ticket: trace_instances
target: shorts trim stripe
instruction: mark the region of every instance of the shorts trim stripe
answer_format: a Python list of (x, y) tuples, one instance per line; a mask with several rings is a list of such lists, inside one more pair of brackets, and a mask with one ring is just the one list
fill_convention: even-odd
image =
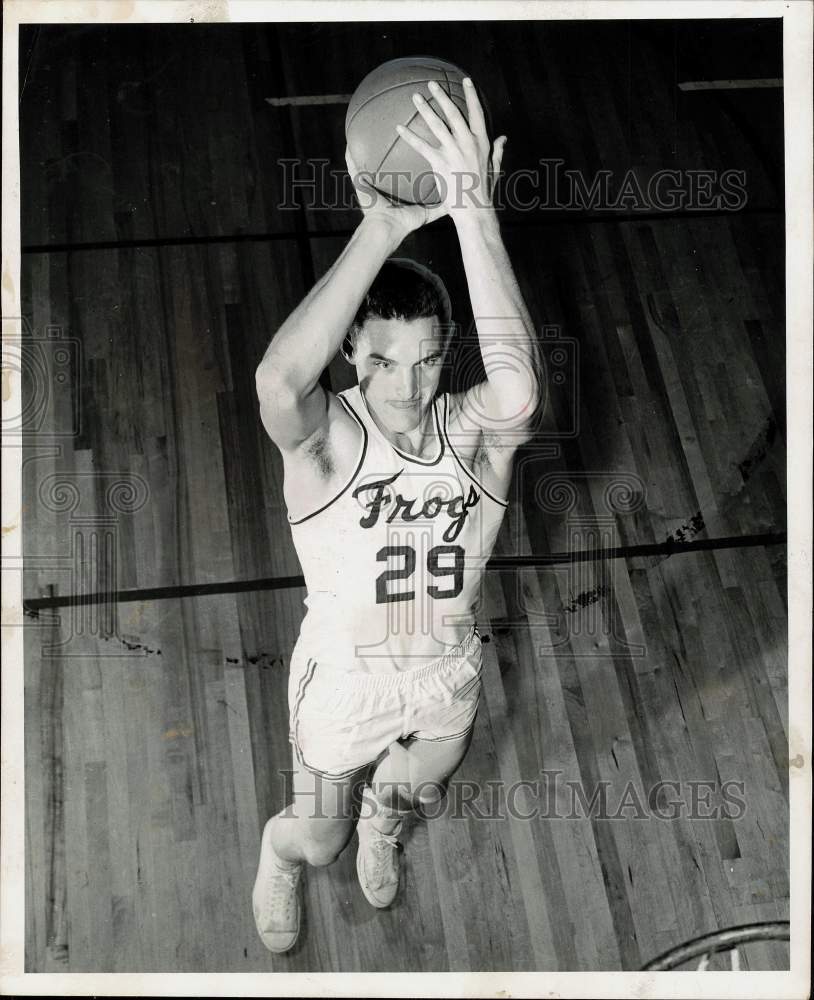
[(312, 679), (318, 664), (312, 658), (308, 659), (306, 673), (300, 679), (293, 709), (293, 715), (296, 717), (305, 692), (305, 688)]
[(307, 763), (299, 746), (296, 740), (291, 740), (299, 763), (311, 773), (323, 778), (331, 780), (338, 780), (349, 777), (355, 773), (369, 766), (375, 759), (363, 764), (356, 765), (346, 771), (338, 772), (329, 772), (323, 771)]
[(469, 733), (474, 727), (475, 721), (474, 716), (472, 721), (465, 729), (458, 733), (441, 737), (432, 738), (430, 737), (421, 737), (411, 734), (410, 738), (420, 742), (445, 742), (459, 739)]
[(297, 693), (291, 713), (291, 727), (290, 740), (295, 747), (297, 746), (297, 730), (299, 723), (299, 709), (305, 694), (305, 689), (312, 679), (316, 669), (317, 663), (310, 657), (307, 664), (306, 672), (300, 679)]
[(355, 766), (347, 770), (339, 772), (331, 772), (323, 771), (309, 764), (305, 759), (299, 743), (298, 735), (299, 723), (299, 710), (305, 695), (307, 686), (313, 680), (318, 664), (313, 658), (309, 658), (307, 671), (300, 680), (297, 694), (292, 714), (293, 720), (293, 730), (289, 739), (293, 747), (299, 763), (310, 772), (324, 778), (331, 780), (338, 780), (350, 776), (373, 761)]
[[(303, 709), (309, 685), (315, 690), (321, 686), (321, 680), (314, 684), (319, 664), (313, 657), (307, 659), (305, 669), (296, 680), (296, 693), (292, 690), (291, 721), (289, 737), (298, 766), (327, 781), (339, 781), (355, 775), (376, 764), (382, 753), (384, 738), (411, 739), (426, 743), (459, 742), (471, 735), (480, 703), (483, 666), (480, 660), (481, 635), (477, 623), (472, 622), (467, 636), (455, 647), (425, 667), (392, 675), (349, 674), (341, 678), (340, 686), (357, 688), (360, 699), (356, 708), (362, 713), (375, 703), (379, 690), (386, 701), (378, 701), (383, 713), (379, 730), (349, 744), (340, 719), (333, 725), (329, 707), (324, 706), (313, 716)], [(331, 771), (312, 764), (305, 758), (303, 736), (309, 753), (327, 764), (345, 764), (343, 768)], [(414, 682), (438, 676), (445, 693), (439, 702), (440, 687), (414, 687)], [(329, 669), (324, 675), (332, 690), (338, 681)], [(460, 730), (450, 733), (448, 728), (466, 719), (468, 723)], [(392, 737), (387, 737), (387, 717), (393, 713)], [(425, 710), (412, 698), (429, 698)], [(432, 736), (433, 731), (444, 735)], [(459, 708), (453, 705), (460, 699)]]

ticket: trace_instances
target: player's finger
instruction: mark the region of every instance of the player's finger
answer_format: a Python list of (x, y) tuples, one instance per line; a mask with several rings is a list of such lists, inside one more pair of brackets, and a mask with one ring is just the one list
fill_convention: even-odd
[(471, 79), (467, 77), (463, 82), (469, 122), (469, 128), (479, 142), (488, 150), (489, 142), (483, 110), (474, 85)]
[(492, 168), (494, 176), (497, 177), (500, 173), (503, 155), (507, 138), (504, 134), (495, 141), (492, 154)]
[(452, 137), (448, 128), (437, 114), (432, 109), (422, 95), (416, 93), (413, 96), (413, 101), (418, 111), (430, 129), (439, 141), (442, 147), (449, 147), (452, 143)]
[(404, 126), (399, 124), (396, 129), (400, 137), (410, 146), (422, 155), (432, 164), (432, 158), (437, 150), (427, 142), (415, 134)]
[(444, 113), (455, 136), (460, 139), (471, 138), (472, 133), (466, 120), (458, 108), (437, 81), (430, 81), (428, 85), (433, 96)]

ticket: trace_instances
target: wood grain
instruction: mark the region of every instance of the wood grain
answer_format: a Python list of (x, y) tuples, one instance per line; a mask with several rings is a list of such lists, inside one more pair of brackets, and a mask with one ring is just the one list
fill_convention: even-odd
[[(281, 160), (324, 159), (327, 169), (344, 170), (343, 106), (269, 106), (266, 97), (351, 92), (366, 72), (385, 59), (432, 49), (467, 67), (488, 96), (495, 134), (509, 134), (506, 169), (528, 169), (556, 156), (589, 182), (602, 168), (646, 182), (659, 169), (745, 169), (748, 200), (742, 211), (503, 210), (504, 235), (546, 359), (554, 431), (520, 449), (499, 555), (592, 552), (590, 561), (486, 573), (484, 694), (472, 746), (440, 817), (408, 825), (404, 891), (391, 911), (372, 911), (356, 886), (353, 842), (333, 867), (308, 873), (303, 940), (290, 955), (270, 957), (258, 940), (249, 904), (262, 825), (286, 803), (288, 663), (303, 614), (304, 588), (86, 604), (28, 618), (25, 636), (27, 971), (413, 971), (634, 969), (664, 949), (710, 929), (788, 916), (788, 718), (785, 549), (781, 544), (645, 557), (635, 547), (669, 541), (751, 536), (784, 530), (786, 484), (783, 211), (776, 163), (783, 108), (762, 95), (767, 131), (756, 135), (738, 105), (675, 88), (677, 67), (692, 65), (690, 44), (678, 26), (552, 22), (400, 24), (32, 27), (22, 101), (23, 269), (27, 347), (44, 361), (24, 382), (29, 399), (41, 400), (24, 453), (25, 594), (31, 598), (298, 575), (282, 493), (282, 460), (260, 425), (253, 373), (276, 329), (339, 254), (360, 215), (350, 202), (319, 206), (336, 193), (327, 174), (291, 196)], [(463, 341), (447, 388), (478, 367), (467, 288), (454, 229), (442, 222), (411, 235), (399, 252), (427, 263), (447, 282)], [(787, 968), (788, 948), (770, 943), (748, 951), (749, 968)], [(336, 392), (354, 383), (354, 371), (338, 357), (324, 378)], [(627, 545), (631, 557), (607, 561), (598, 549)], [(605, 796), (614, 819), (590, 809)]]
[[(34, 626), (28, 643), (27, 692), (30, 968), (42, 971), (439, 970), (635, 968), (659, 951), (703, 931), (750, 920), (784, 918), (788, 914), (786, 745), (780, 704), (785, 704), (783, 614), (764, 551), (736, 551), (742, 586), (723, 589), (711, 553), (615, 562), (608, 570), (611, 585), (591, 623), (590, 608), (564, 613), (570, 583), (562, 573), (523, 573), (524, 614), (518, 607), (514, 573), (488, 574), (484, 694), (472, 747), (440, 815), (408, 826), (404, 893), (390, 912), (369, 909), (355, 883), (354, 840), (334, 867), (307, 872), (308, 919), (302, 943), (290, 956), (270, 957), (256, 937), (249, 903), (263, 821), (283, 804), (291, 751), (287, 742), (286, 671), (296, 632), (294, 609), (288, 629), (281, 594), (233, 595), (121, 605), (142, 648), (130, 650), (115, 637), (72, 636), (69, 613), (58, 627)], [(787, 959), (775, 944), (756, 957), (763, 968), (780, 968)], [(534, 605), (542, 600), (559, 628), (534, 623)], [(629, 607), (619, 637), (606, 634), (620, 604)], [(64, 707), (54, 701), (54, 675), (64, 678)], [(645, 655), (632, 657), (623, 644), (636, 638)], [(62, 778), (54, 753), (61, 734)]]

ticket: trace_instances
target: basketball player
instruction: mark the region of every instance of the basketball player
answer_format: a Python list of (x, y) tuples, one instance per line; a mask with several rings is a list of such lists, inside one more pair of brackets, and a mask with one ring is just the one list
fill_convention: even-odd
[[(264, 426), (283, 455), (285, 499), (293, 538), (307, 584), (307, 611), (291, 660), (289, 684), (290, 735), (295, 757), (293, 803), (265, 824), (252, 904), (261, 941), (274, 953), (291, 949), (299, 933), (301, 906), (298, 884), (303, 865), (325, 866), (335, 860), (351, 838), (358, 813), (357, 870), (362, 891), (374, 907), (391, 904), (399, 887), (399, 833), (404, 815), (439, 800), (469, 746), (480, 692), (481, 644), (475, 619), (483, 573), (506, 508), (515, 448), (530, 436), (530, 422), (540, 402), (532, 324), (502, 241), (491, 195), (500, 168), (505, 136), (491, 146), (474, 86), (465, 82), (469, 123), (439, 88), (433, 89), (446, 123), (419, 97), (415, 105), (440, 143), (435, 148), (407, 131), (399, 134), (429, 161), (444, 200), (436, 208), (392, 203), (372, 188), (345, 155), (364, 217), (338, 259), (276, 333), (255, 375)], [(449, 346), (450, 305), (440, 279), (411, 261), (390, 257), (408, 233), (447, 213), (457, 230), (487, 380), (464, 393), (438, 395), (439, 379)], [(336, 395), (323, 389), (318, 379), (339, 349), (357, 371), (358, 385)]]

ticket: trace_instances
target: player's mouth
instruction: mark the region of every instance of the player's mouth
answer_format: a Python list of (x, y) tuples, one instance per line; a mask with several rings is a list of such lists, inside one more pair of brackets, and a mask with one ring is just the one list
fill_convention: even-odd
[(412, 409), (419, 405), (420, 400), (415, 400), (411, 401), (389, 401), (389, 405), (397, 409), (403, 410)]

